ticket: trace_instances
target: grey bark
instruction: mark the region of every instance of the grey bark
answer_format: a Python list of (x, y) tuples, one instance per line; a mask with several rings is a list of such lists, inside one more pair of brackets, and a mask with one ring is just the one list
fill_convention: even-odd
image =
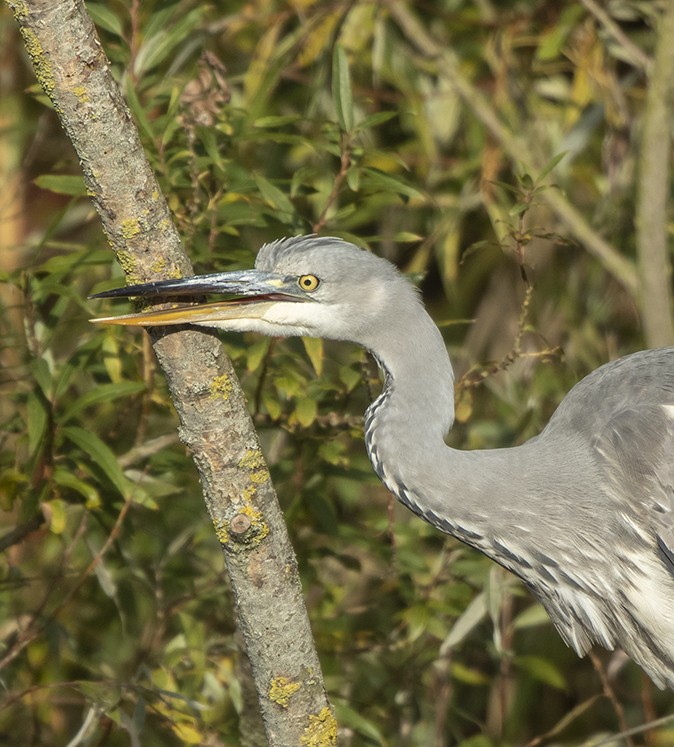
[(667, 2), (659, 22), (655, 58), (650, 74), (641, 137), (636, 218), (638, 258), (643, 290), (641, 303), (646, 340), (649, 347), (661, 347), (674, 344), (674, 328), (672, 321), (671, 265), (669, 254), (667, 223), (667, 207), (670, 189), (670, 162), (674, 89), (674, 2)]
[[(237, 605), (239, 623), (251, 663), (269, 745), (295, 747), (303, 743), (329, 745), (336, 741), (336, 724), (329, 705), (303, 599), (297, 565), (274, 489), (236, 376), (215, 334), (186, 328), (175, 331), (159, 328), (150, 331), (154, 349), (165, 374), (180, 421), (180, 438), (190, 447), (201, 478), (204, 498), (223, 550)], [(7, 0), (19, 25), (38, 80), (49, 96), (80, 159), (86, 185), (109, 240), (130, 282), (145, 282), (193, 274), (157, 182), (141, 146), (138, 133), (111, 73), (93, 24), (81, 0)]]

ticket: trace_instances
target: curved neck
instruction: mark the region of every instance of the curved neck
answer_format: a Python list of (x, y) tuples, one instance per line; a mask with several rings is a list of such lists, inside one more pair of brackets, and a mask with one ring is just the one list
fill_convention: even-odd
[(395, 333), (380, 335), (375, 344), (368, 346), (385, 373), (384, 391), (366, 412), (365, 435), (367, 450), (376, 472), (384, 484), (403, 504), (435, 526), (490, 554), (491, 549), (480, 540), (488, 534), (488, 528), (502, 521), (512, 521), (517, 509), (501, 500), (526, 488), (524, 475), (536, 477), (538, 472), (531, 458), (534, 449), (517, 448), (480, 451), (460, 451), (449, 448), (443, 440), (454, 420), (453, 371), (440, 332), (420, 304), (416, 303), (413, 308), (406, 308), (402, 327), (398, 313)]

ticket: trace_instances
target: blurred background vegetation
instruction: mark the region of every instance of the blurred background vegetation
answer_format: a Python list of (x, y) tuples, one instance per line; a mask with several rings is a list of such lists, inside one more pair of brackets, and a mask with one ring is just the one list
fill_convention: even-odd
[[(115, 0), (87, 4), (197, 272), (248, 268), (262, 242), (311, 231), (344, 237), (391, 259), (418, 284), (456, 362), (458, 421), (447, 442), (458, 448), (493, 448), (520, 443), (538, 433), (570, 387), (597, 365), (645, 346), (635, 293), (604, 262), (591, 255), (544, 200), (551, 191), (575, 207), (588, 229), (626, 259), (635, 260), (634, 206), (639, 133), (661, 1), (615, 0), (602, 4), (556, 0), (432, 0), (414, 5), (407, 20), (390, 2), (325, 0), (179, 1)], [(87, 303), (86, 296), (124, 282), (84, 189), (75, 153), (36, 82), (10, 11), (0, 10), (0, 330), (0, 679), (0, 745), (236, 745), (243, 701), (233, 608), (219, 547), (201, 497), (194, 466), (176, 434), (177, 419), (145, 333), (90, 325), (90, 316), (125, 312), (127, 304)], [(313, 629), (344, 745), (425, 745), (576, 744), (666, 715), (674, 703), (621, 655), (598, 651), (594, 665), (566, 648), (543, 612), (515, 578), (460, 543), (437, 532), (394, 503), (371, 471), (362, 440), (362, 414), (380, 386), (375, 366), (361, 350), (345, 344), (222, 335), (238, 368), (297, 552)], [(531, 161), (522, 165), (470, 107), (471, 95), (484, 103)], [(453, 73), (419, 43), (418, 30), (458, 59)], [(634, 738), (651, 746), (674, 744), (674, 727), (664, 726)], [(551, 189), (534, 194), (534, 180), (564, 152), (543, 183)]]

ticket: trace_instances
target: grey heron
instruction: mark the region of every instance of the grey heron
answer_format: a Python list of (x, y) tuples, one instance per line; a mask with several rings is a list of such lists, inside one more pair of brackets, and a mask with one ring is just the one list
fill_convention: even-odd
[(384, 374), (383, 392), (366, 410), (364, 439), (374, 470), (397, 499), (428, 523), (474, 547), (517, 575), (542, 603), (565, 642), (582, 657), (595, 642), (610, 650), (619, 647), (631, 656), (660, 687), (674, 687), (674, 348), (643, 351), (604, 365), (579, 382), (563, 400), (542, 433), (522, 445), (503, 449), (468, 451), (451, 449), (443, 441), (454, 420), (453, 371), (442, 336), (423, 306), (418, 293), (391, 263), (340, 239), (309, 236), (284, 239), (262, 246), (253, 269), (132, 286), (101, 293), (94, 297), (155, 297), (217, 293), (238, 295), (240, 299), (94, 320), (101, 323), (143, 326), (191, 324), (276, 336), (312, 336), (355, 342), (372, 353)]

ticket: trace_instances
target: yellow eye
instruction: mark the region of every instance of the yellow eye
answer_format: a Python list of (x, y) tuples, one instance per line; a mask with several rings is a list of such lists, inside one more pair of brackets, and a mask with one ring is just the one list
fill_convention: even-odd
[(305, 291), (313, 291), (319, 286), (320, 282), (318, 278), (313, 275), (304, 275), (299, 278), (299, 284), (301, 288)]

